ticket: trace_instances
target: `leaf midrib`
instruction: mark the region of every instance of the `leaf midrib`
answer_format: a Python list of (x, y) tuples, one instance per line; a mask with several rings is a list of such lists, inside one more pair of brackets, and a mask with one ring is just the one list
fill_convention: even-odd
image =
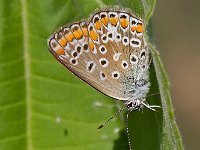
[(25, 85), (25, 89), (26, 93), (25, 97), (26, 109), (26, 136), (27, 136), (26, 140), (27, 150), (32, 150), (31, 133), (31, 104), (30, 87), (30, 61), (29, 44), (29, 30), (28, 26), (27, 9), (27, 0), (21, 0), (22, 14), (22, 23), (23, 41), (23, 51), (24, 63), (24, 67)]

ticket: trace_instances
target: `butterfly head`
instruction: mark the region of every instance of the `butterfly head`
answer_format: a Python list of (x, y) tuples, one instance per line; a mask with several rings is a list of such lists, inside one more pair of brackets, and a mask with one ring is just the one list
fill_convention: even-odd
[[(142, 102), (140, 101), (142, 100), (133, 100), (131, 101), (127, 101), (129, 102), (125, 103), (129, 112), (131, 112), (139, 109), (139, 110), (143, 109), (144, 106)], [(143, 99), (143, 101), (144, 101), (144, 100)]]

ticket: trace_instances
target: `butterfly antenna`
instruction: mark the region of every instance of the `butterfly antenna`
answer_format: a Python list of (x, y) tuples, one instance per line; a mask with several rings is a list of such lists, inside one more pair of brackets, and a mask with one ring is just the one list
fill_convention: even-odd
[(126, 122), (126, 130), (128, 139), (129, 149), (132, 150), (131, 142), (130, 137), (128, 125), (128, 122), (129, 112), (127, 113)]
[(98, 129), (100, 129), (106, 126), (108, 122), (118, 115), (119, 114), (124, 110), (127, 108), (125, 107), (124, 107), (117, 112), (104, 123), (97, 128)]

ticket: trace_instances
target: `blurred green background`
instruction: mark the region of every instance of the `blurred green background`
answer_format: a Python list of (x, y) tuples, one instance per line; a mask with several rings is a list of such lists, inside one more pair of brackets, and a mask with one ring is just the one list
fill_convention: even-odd
[(168, 74), (171, 85), (171, 91), (173, 104), (175, 111), (176, 119), (181, 132), (183, 137), (183, 141), (186, 150), (199, 150), (200, 148), (200, 109), (200, 94), (199, 90), (200, 82), (200, 0), (175, 0), (177, 1), (171, 0), (164, 1), (158, 0), (155, 9), (153, 17), (155, 36), (156, 45), (158, 50), (160, 51), (163, 62)]

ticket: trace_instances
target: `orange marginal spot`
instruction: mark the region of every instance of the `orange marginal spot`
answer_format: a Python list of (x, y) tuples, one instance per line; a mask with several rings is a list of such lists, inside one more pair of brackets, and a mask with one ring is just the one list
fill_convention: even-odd
[(70, 33), (65, 36), (68, 42), (70, 42), (74, 39), (74, 35), (71, 33)]
[(122, 18), (120, 23), (121, 23), (122, 28), (126, 28), (127, 27), (129, 22), (124, 18)]
[(59, 44), (63, 47), (65, 47), (67, 42), (68, 41), (64, 38), (63, 38), (59, 40)]
[(95, 24), (95, 28), (99, 30), (101, 29), (101, 21), (99, 19)]
[(136, 29), (136, 27), (134, 25), (132, 28), (131, 26), (131, 30), (133, 33)]
[(80, 39), (81, 38), (83, 34), (80, 28), (78, 29), (73, 32), (73, 33), (76, 39)]
[(86, 27), (85, 27), (81, 29), (83, 30), (82, 31), (84, 36), (88, 36), (88, 31)]
[(93, 50), (94, 48), (94, 43), (92, 42), (90, 42), (89, 45), (90, 50)]
[(106, 27), (108, 24), (108, 18), (106, 17), (104, 18), (102, 18), (101, 21)]
[(98, 39), (98, 34), (94, 31), (96, 30), (92, 30), (91, 29), (90, 34), (91, 39), (97, 41)]
[(118, 21), (118, 18), (112, 17), (110, 18), (110, 22), (113, 26), (117, 26), (116, 25)]
[(136, 28), (136, 31), (139, 33), (143, 32), (143, 26), (140, 24), (138, 24)]
[(64, 55), (65, 53), (64, 49), (62, 48), (59, 49), (55, 52), (59, 55)]

